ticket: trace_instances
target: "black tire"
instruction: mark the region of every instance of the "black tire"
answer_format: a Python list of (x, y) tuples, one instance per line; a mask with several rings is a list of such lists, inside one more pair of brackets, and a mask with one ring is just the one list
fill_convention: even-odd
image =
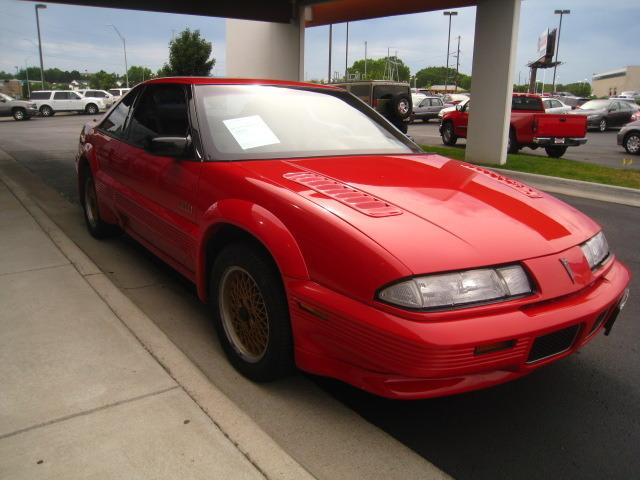
[[(249, 243), (239, 243), (227, 246), (217, 256), (210, 272), (209, 301), (220, 343), (230, 363), (244, 376), (256, 382), (269, 382), (286, 376), (293, 371), (293, 345), (287, 300), (279, 271), (271, 259), (259, 248)], [(234, 292), (235, 282), (244, 282), (245, 288)], [(255, 294), (246, 296), (236, 292), (248, 291), (246, 285), (250, 285), (249, 290)], [(242, 325), (239, 332), (237, 328), (238, 324)], [(266, 324), (266, 339), (264, 334)], [(244, 342), (242, 336), (248, 340)]]
[(631, 154), (638, 155), (640, 154), (640, 132), (635, 131), (627, 134), (623, 141), (623, 145), (626, 151)]
[(412, 108), (411, 98), (406, 94), (402, 93), (394, 96), (392, 98), (388, 104), (389, 106), (389, 114), (394, 116), (402, 120), (404, 120), (410, 117)]
[(54, 115), (54, 111), (53, 110), (50, 106), (46, 105), (44, 105), (40, 107), (40, 114), (44, 117), (49, 117)]
[(513, 154), (518, 153), (520, 147), (517, 141), (516, 135), (514, 130), (510, 129), (509, 133), (508, 144), (507, 149), (508, 153)]
[(604, 118), (602, 119), (601, 119), (598, 125), (598, 129), (600, 132), (604, 132), (607, 131), (608, 127), (608, 124), (606, 119)]
[(544, 148), (548, 156), (552, 158), (559, 158), (563, 156), (566, 152), (568, 147), (564, 146), (549, 146)]
[(94, 115), (98, 113), (99, 111), (99, 107), (98, 109), (97, 105), (91, 103), (85, 106), (85, 113), (90, 115)]
[(117, 226), (104, 222), (100, 217), (98, 205), (98, 199), (95, 188), (95, 184), (91, 173), (87, 167), (83, 175), (83, 189), (81, 193), (81, 201), (85, 222), (89, 232), (95, 239), (102, 239), (110, 237), (120, 232)]
[(444, 122), (441, 128), (441, 136), (442, 140), (445, 145), (452, 146), (456, 144), (458, 138), (454, 132), (454, 128), (452, 122), (448, 121)]
[(14, 108), (12, 112), (13, 118), (17, 121), (22, 121), (27, 119), (27, 117), (25, 109), (21, 108)]

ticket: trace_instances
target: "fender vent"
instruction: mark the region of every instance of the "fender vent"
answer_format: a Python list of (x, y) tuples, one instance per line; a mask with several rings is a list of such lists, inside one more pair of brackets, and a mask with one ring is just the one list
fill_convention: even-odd
[(393, 216), (402, 214), (401, 210), (390, 204), (369, 194), (335, 180), (310, 172), (293, 172), (284, 174), (283, 177), (340, 202), (366, 215), (373, 217), (382, 217)]
[(488, 176), (502, 184), (506, 185), (518, 191), (531, 198), (542, 198), (541, 192), (529, 186), (512, 179), (503, 176), (495, 172), (475, 165), (465, 164), (460, 164), (464, 167)]

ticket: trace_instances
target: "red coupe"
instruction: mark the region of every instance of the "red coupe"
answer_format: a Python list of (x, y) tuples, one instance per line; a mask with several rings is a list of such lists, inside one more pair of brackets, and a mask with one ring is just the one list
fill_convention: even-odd
[(611, 253), (600, 227), (588, 217), (545, 193), (479, 167), (432, 154), (426, 154), (377, 113), (349, 93), (335, 87), (286, 82), (200, 78), (164, 78), (140, 84), (119, 101), (100, 122), (83, 127), (77, 160), (79, 190), (89, 231), (98, 238), (123, 230), (196, 284), (200, 298), (210, 306), (224, 351), (238, 371), (257, 382), (285, 376), (294, 366), (311, 373), (333, 377), (382, 396), (407, 399), (440, 396), (482, 388), (512, 380), (575, 352), (604, 330), (609, 331), (628, 297), (629, 271)]

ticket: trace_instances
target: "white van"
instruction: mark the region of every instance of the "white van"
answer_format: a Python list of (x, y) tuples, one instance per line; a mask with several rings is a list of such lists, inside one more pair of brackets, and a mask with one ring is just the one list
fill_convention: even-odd
[(48, 117), (53, 115), (58, 112), (73, 111), (80, 113), (95, 114), (106, 110), (107, 106), (103, 99), (99, 98), (86, 98), (74, 91), (68, 90), (44, 90), (31, 92), (30, 100), (35, 103), (40, 113), (44, 117)]

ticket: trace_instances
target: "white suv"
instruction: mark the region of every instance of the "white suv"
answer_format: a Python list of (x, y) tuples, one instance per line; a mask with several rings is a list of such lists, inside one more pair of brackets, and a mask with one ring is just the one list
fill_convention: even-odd
[(81, 113), (95, 114), (101, 111), (105, 111), (107, 107), (103, 99), (99, 98), (86, 98), (74, 91), (68, 90), (58, 90), (50, 91), (35, 91), (31, 93), (30, 100), (35, 103), (41, 115), (44, 117), (53, 116), (56, 112), (73, 111)]
[(101, 98), (104, 102), (108, 109), (116, 100), (114, 96), (110, 93), (104, 90), (90, 89), (81, 89), (76, 91), (81, 95), (86, 98)]

